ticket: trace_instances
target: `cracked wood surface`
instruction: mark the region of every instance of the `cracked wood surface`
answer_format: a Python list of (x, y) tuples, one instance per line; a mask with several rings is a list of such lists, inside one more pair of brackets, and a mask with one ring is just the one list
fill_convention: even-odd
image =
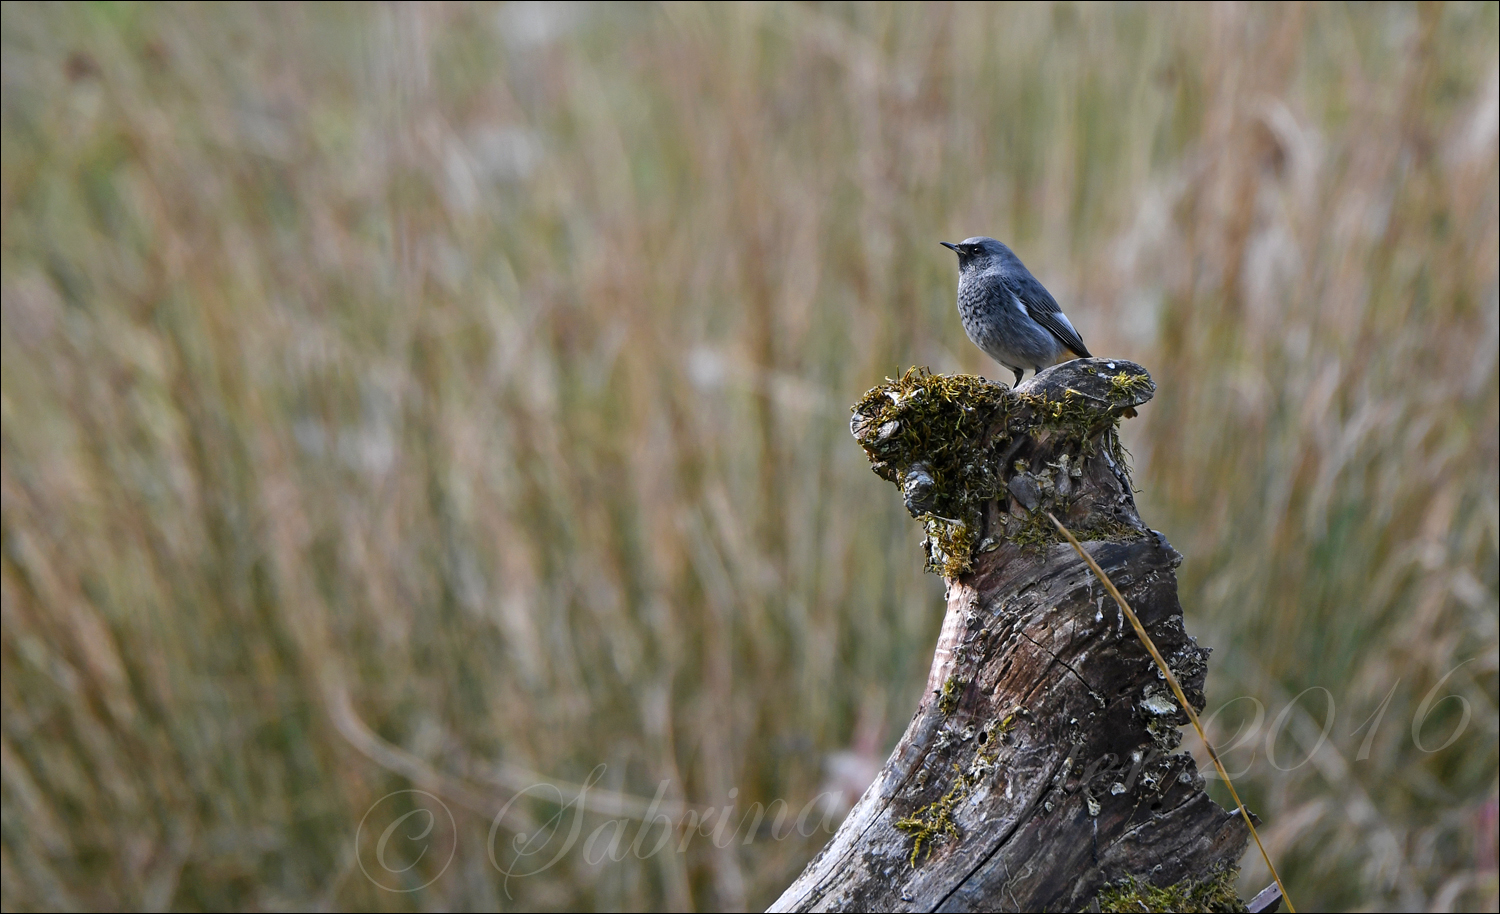
[[(1248, 836), (1241, 818), (1210, 800), (1191, 756), (1177, 751), (1186, 717), (1113, 601), (1067, 544), (1036, 536), (1036, 513), (1051, 509), (1074, 529), (1107, 531), (1109, 536), (1083, 544), (1129, 600), (1194, 704), (1201, 708), (1208, 653), (1184, 631), (1174, 572), (1182, 557), (1139, 519), (1115, 426), (1155, 391), (1143, 368), (1128, 362), (1092, 359), (1058, 365), (998, 399), (986, 388), (987, 405), (957, 404), (975, 419), (963, 434), (964, 459), (1000, 463), (981, 494), (945, 492), (948, 518), (974, 526), (970, 570), (948, 579), (946, 611), (924, 697), (887, 763), (828, 844), (770, 910), (780, 911), (847, 910), (1078, 910), (1090, 905), (1100, 888), (1132, 875), (1158, 885), (1206, 878), (1240, 860)], [(909, 377), (888, 385), (887, 398), (867, 397), (851, 426), (881, 475), (901, 487), (910, 510), (931, 524), (921, 487), (942, 487), (925, 454), (948, 429), (906, 436), (917, 447), (884, 446), (914, 415), (900, 410), (908, 399), (941, 393), (930, 376), (919, 395)]]

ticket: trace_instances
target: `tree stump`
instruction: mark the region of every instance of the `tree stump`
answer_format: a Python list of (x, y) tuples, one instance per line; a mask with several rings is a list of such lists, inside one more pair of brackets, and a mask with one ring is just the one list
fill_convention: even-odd
[(1235, 868), (1249, 837), (1241, 817), (1210, 800), (1191, 755), (1177, 751), (1186, 715), (1113, 600), (1045, 517), (1049, 510), (1070, 527), (1130, 602), (1195, 705), (1201, 710), (1208, 653), (1185, 632), (1174, 572), (1182, 556), (1139, 519), (1117, 424), (1153, 395), (1156, 386), (1141, 366), (1121, 360), (1081, 359), (1047, 369), (1014, 390), (970, 376), (936, 376), (920, 369), (874, 389), (856, 406), (850, 428), (880, 476), (898, 485), (910, 513), (925, 526), (928, 567), (947, 580), (947, 608), (924, 698), (890, 759), (829, 843), (770, 910), (775, 911), (1142, 910), (1132, 890), (1169, 887), (1181, 897), (1172, 904), (1206, 910), (1245, 910), (1234, 891)]

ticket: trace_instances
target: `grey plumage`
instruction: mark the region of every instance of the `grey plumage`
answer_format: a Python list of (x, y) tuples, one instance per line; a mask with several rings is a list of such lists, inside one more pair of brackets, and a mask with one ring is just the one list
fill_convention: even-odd
[(1008, 247), (992, 238), (975, 236), (957, 244), (940, 242), (959, 256), (958, 308), (966, 334), (978, 347), (1000, 364), (1014, 372), (1017, 385), (1026, 369), (1037, 371), (1062, 361), (1067, 353), (1086, 358), (1091, 357), (1080, 336), (1049, 293)]

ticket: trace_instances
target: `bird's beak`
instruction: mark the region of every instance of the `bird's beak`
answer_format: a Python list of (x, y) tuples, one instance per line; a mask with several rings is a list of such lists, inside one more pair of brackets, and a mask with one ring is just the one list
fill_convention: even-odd
[(945, 242), (940, 242), (941, 245), (948, 248), (958, 254), (958, 249), (957, 245), (951, 243)]

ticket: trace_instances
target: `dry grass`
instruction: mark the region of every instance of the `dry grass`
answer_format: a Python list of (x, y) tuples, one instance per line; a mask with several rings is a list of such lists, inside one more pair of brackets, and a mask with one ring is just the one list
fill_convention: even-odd
[[(1495, 909), (1498, 593), (1500, 589), (1496, 6), (288, 6), (6, 5), (3, 9), (3, 336), (3, 565), (3, 882), (4, 908), (739, 908), (765, 905), (798, 872), (821, 838), (727, 844), (592, 866), (578, 848), (548, 872), (505, 882), (490, 864), (490, 816), (535, 772), (579, 783), (607, 764), (599, 790), (712, 805), (812, 798), (831, 752), (881, 757), (915, 706), (941, 611), (940, 582), (922, 575), (917, 530), (847, 436), (846, 409), (873, 383), (910, 365), (995, 372), (964, 339), (953, 309), (954, 263), (936, 242), (987, 233), (1009, 240), (1063, 302), (1094, 351), (1142, 361), (1162, 390), (1130, 433), (1145, 515), (1181, 548), (1188, 623), (1216, 650), (1209, 706), (1251, 695), (1267, 708), (1256, 741), (1225, 753), (1302, 908)], [(386, 892), (361, 876), (355, 829), (377, 799), (410, 786), (438, 795), (457, 816), (454, 862), (419, 892)], [(1327, 701), (1314, 691), (1281, 720), (1273, 766), (1264, 737), (1294, 695), (1328, 688), (1336, 722), (1309, 762)], [(438, 874), (437, 853), (409, 871), (410, 887)], [(1390, 694), (1379, 728), (1356, 731)], [(1242, 700), (1218, 718), (1228, 740)]]

